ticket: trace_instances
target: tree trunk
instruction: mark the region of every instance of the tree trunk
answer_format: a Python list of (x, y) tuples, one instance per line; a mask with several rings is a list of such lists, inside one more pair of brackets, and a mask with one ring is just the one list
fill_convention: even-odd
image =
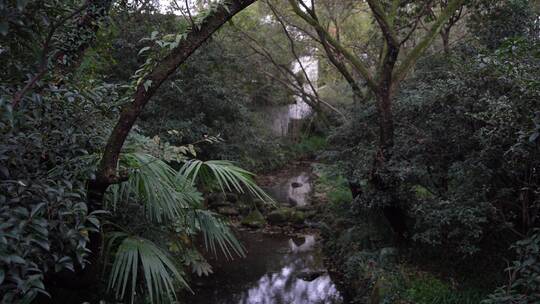
[(441, 31), (440, 35), (442, 40), (444, 53), (447, 55), (450, 54), (450, 48), (449, 44), (450, 36), (450, 30), (447, 30), (445, 29)]
[(379, 146), (375, 156), (370, 181), (373, 187), (377, 190), (393, 197), (388, 205), (383, 206), (382, 210), (384, 215), (391, 227), (395, 235), (397, 243), (403, 243), (407, 232), (406, 215), (404, 211), (399, 205), (399, 201), (395, 198), (394, 191), (396, 186), (394, 182), (396, 179), (392, 176), (392, 172), (386, 167), (393, 154), (394, 140), (394, 125), (392, 111), (392, 88), (382, 88), (377, 96), (377, 102), (379, 118)]
[(377, 104), (379, 119), (379, 157), (383, 157), (382, 162), (391, 157), (391, 154), (394, 143), (394, 127), (392, 109), (392, 95), (389, 88), (383, 88), (379, 93), (377, 97)]

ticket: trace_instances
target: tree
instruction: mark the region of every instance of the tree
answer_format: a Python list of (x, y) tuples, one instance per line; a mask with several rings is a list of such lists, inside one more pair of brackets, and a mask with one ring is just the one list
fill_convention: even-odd
[[(130, 177), (127, 171), (118, 172), (118, 162), (123, 145), (135, 122), (151, 98), (167, 78), (172, 75), (179, 66), (219, 28), (236, 14), (254, 2), (256, 0), (234, 0), (228, 5), (220, 4), (211, 8), (207, 16), (205, 16), (186, 33), (179, 35), (182, 39), (161, 59), (149, 66), (143, 75), (139, 77), (139, 81), (135, 84), (131, 102), (125, 105), (107, 141), (94, 179), (88, 182), (88, 207), (90, 211), (102, 209), (103, 200), (105, 192), (110, 185), (122, 183)], [(91, 277), (95, 277), (99, 267), (96, 258), (102, 247), (102, 236), (98, 233), (91, 233), (89, 248), (95, 257), (92, 266), (85, 272)]]
[[(459, 21), (463, 17), (464, 13), (464, 6), (460, 6), (456, 11), (455, 10), (442, 27), (439, 32), (443, 45), (444, 52), (448, 55), (450, 52), (450, 44), (451, 32), (453, 28)], [(449, 4), (449, 0), (440, 0), (439, 5), (443, 11)], [(437, 19), (436, 12), (432, 9), (430, 9), (430, 18)]]
[[(463, 4), (465, 0), (451, 0), (442, 10), (425, 33), (419, 33), (418, 26), (421, 20), (431, 9), (432, 1), (423, 1), (417, 4), (394, 0), (390, 2), (377, 0), (366, 0), (368, 5), (382, 37), (382, 42), (377, 63), (372, 67), (366, 64), (362, 55), (355, 54), (344, 45), (322, 25), (317, 13), (315, 1), (311, 1), (311, 7), (301, 1), (289, 0), (294, 12), (312, 27), (316, 32), (330, 60), (343, 75), (351, 85), (354, 93), (361, 100), (366, 99), (370, 95), (374, 96), (378, 112), (379, 138), (378, 149), (376, 153), (370, 178), (371, 183), (377, 190), (385, 190), (390, 186), (383, 176), (387, 173), (386, 162), (391, 159), (394, 142), (394, 122), (392, 110), (392, 103), (400, 84), (405, 78), (439, 33), (442, 27)], [(403, 212), (395, 208), (395, 203), (385, 208), (385, 214), (398, 235), (402, 235), (405, 231), (404, 217)], [(351, 66), (354, 72), (362, 77), (368, 90), (366, 94), (361, 94), (359, 86), (347, 66)], [(404, 49), (404, 44), (415, 35), (420, 35), (419, 41), (409, 50)], [(347, 65), (338, 59), (336, 55), (342, 56), (346, 61)]]

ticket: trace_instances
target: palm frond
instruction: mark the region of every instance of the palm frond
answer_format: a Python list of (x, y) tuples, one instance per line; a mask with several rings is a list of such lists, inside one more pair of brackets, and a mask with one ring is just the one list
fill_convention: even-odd
[(215, 214), (209, 210), (193, 209), (187, 217), (193, 221), (192, 225), (202, 232), (206, 250), (212, 252), (215, 256), (217, 252), (218, 247), (227, 258), (233, 258), (233, 253), (241, 257), (245, 257), (245, 249), (236, 238), (225, 221), (221, 219)]
[(253, 179), (254, 174), (235, 165), (231, 161), (219, 160), (202, 161), (200, 160), (193, 159), (185, 162), (181, 169), (179, 170), (178, 175), (179, 176), (189, 179), (194, 183), (200, 183), (203, 185), (210, 186), (217, 182), (222, 191), (226, 190), (241, 193), (249, 192), (250, 193), (258, 198), (268, 202), (273, 202), (273, 199), (263, 190), (257, 185)]
[(164, 252), (152, 242), (142, 238), (130, 236), (124, 233), (113, 233), (108, 243), (108, 248), (111, 248), (117, 240), (123, 239), (117, 249), (111, 272), (109, 277), (108, 290), (113, 291), (118, 299), (123, 300), (127, 290), (131, 295), (130, 302), (134, 303), (137, 285), (137, 279), (141, 274), (144, 279), (144, 285), (149, 296), (151, 303), (158, 303), (171, 302), (176, 300), (175, 285), (180, 284), (187, 288), (189, 288), (185, 280), (168, 254)]
[(109, 196), (110, 206), (113, 210), (121, 202), (126, 202), (130, 199), (134, 199), (144, 204), (145, 214), (151, 220), (160, 223), (164, 221), (171, 220), (185, 215), (186, 209), (199, 204), (202, 200), (202, 195), (185, 179), (178, 178), (175, 170), (165, 162), (150, 155), (143, 153), (136, 152), (132, 153), (122, 153), (121, 160), (122, 165), (133, 170), (128, 181), (117, 185), (110, 186)]

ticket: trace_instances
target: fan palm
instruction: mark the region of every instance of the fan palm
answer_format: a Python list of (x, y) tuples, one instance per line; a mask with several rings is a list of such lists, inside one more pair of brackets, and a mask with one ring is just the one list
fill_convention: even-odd
[[(194, 234), (201, 233), (207, 250), (217, 254), (218, 249), (227, 257), (231, 258), (235, 255), (244, 256), (244, 249), (225, 222), (210, 211), (203, 209), (203, 196), (194, 186), (218, 184), (222, 190), (234, 191), (242, 193), (246, 191), (266, 201), (271, 201), (268, 195), (256, 185), (252, 178), (253, 174), (226, 161), (206, 161), (190, 160), (185, 162), (180, 171), (175, 171), (170, 165), (158, 158), (142, 152), (131, 152), (121, 154), (120, 165), (132, 170), (129, 180), (121, 184), (112, 186), (108, 194), (107, 205), (112, 211), (117, 210), (131, 202), (143, 204), (143, 217), (150, 223), (172, 226), (181, 226), (184, 231), (190, 231)], [(182, 273), (168, 254), (153, 242), (129, 233), (112, 233), (107, 244), (108, 251), (115, 249), (114, 259), (109, 277), (109, 287), (119, 299), (124, 299), (129, 290), (132, 303), (138, 286), (142, 286), (152, 303), (172, 302), (175, 298), (175, 286), (187, 286)], [(141, 272), (144, 279), (138, 284)]]
[(123, 233), (113, 233), (109, 240), (109, 246), (120, 238), (121, 242), (116, 252), (115, 258), (109, 278), (108, 289), (114, 289), (117, 298), (123, 299), (128, 285), (131, 293), (131, 303), (135, 298), (135, 291), (140, 270), (141, 270), (149, 297), (151, 303), (160, 303), (167, 299), (170, 303), (176, 299), (175, 292), (175, 284), (178, 283), (185, 287), (189, 287), (169, 255), (149, 240), (133, 236)]
[(273, 202), (272, 198), (267, 194), (254, 182), (253, 178), (254, 174), (235, 165), (231, 161), (219, 160), (202, 161), (195, 159), (185, 161), (178, 173), (179, 176), (190, 179), (194, 183), (199, 183), (210, 188), (213, 184), (217, 183), (222, 191), (234, 191), (240, 193), (248, 192), (257, 197), (268, 202)]

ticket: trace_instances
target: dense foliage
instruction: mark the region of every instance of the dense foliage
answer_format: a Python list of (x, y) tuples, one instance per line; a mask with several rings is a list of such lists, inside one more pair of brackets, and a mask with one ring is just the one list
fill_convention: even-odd
[[(107, 28), (104, 20), (92, 20), (92, 27), (84, 28), (85, 18), (104, 16), (110, 2), (102, 1), (99, 9), (84, 2), (45, 4), (35, 1), (17, 1), (17, 6), (2, 3), (2, 13), (9, 17), (9, 24), (1, 23), (2, 44), (0, 53), (3, 66), (0, 90), (1, 137), (0, 160), (0, 298), (3, 303), (32, 302), (40, 293), (42, 298), (62, 296), (77, 302), (77, 293), (66, 293), (53, 286), (77, 288), (89, 283), (83, 280), (73, 281), (73, 272), (96, 271), (95, 265), (103, 265), (111, 299), (130, 301), (148, 299), (153, 302), (171, 302), (179, 288), (187, 288), (185, 269), (191, 269), (200, 276), (212, 271), (195, 245), (195, 239), (202, 236), (209, 251), (222, 251), (228, 256), (244, 254), (242, 246), (237, 242), (224, 219), (205, 208), (203, 194), (212, 191), (249, 192), (269, 200), (251, 179), (251, 174), (229, 162), (199, 162), (196, 172), (178, 169), (191, 158), (198, 156), (196, 150), (209, 151), (218, 141), (212, 136), (221, 133), (231, 119), (248, 120), (251, 115), (244, 107), (245, 101), (231, 98), (246, 95), (240, 88), (237, 92), (216, 91), (216, 86), (229, 71), (204, 74), (196, 62), (185, 67), (171, 83), (171, 88), (155, 99), (162, 105), (176, 101), (180, 89), (184, 106), (192, 112), (167, 112), (171, 117), (158, 112), (168, 123), (146, 123), (131, 135), (118, 165), (129, 173), (128, 181), (109, 187), (102, 210), (89, 211), (87, 188), (95, 173), (97, 162), (111, 128), (130, 89), (132, 78), (144, 58), (139, 50), (149, 51), (147, 37), (153, 30), (181, 31), (175, 16), (132, 11), (133, 7), (114, 6), (110, 15), (111, 26)], [(89, 248), (93, 235), (105, 233), (103, 260), (98, 260)], [(203, 76), (190, 85), (180, 82), (180, 77), (188, 78), (195, 75)], [(108, 297), (104, 286), (96, 286), (104, 292), (90, 295), (95, 300)], [(213, 89), (190, 90), (204, 83), (215, 83)], [(234, 129), (248, 129), (236, 123), (225, 135), (234, 135)], [(162, 140), (159, 136), (149, 139), (139, 133), (170, 136)], [(198, 178), (208, 167), (204, 185), (198, 183)], [(141, 20), (148, 21), (141, 27), (126, 26)], [(118, 53), (106, 54), (111, 45), (117, 46)], [(195, 118), (197, 112), (207, 117), (203, 122)], [(24, 45), (34, 48), (32, 52), (19, 50)], [(203, 100), (197, 108), (190, 107), (198, 101)], [(206, 153), (210, 156), (222, 156), (226, 154)], [(231, 102), (222, 103), (226, 94)], [(98, 24), (105, 28), (97, 34)], [(166, 140), (185, 146), (170, 145)], [(216, 53), (209, 60), (219, 60)], [(16, 104), (13, 96), (21, 96)], [(83, 53), (95, 41), (94, 47)]]
[[(291, 158), (315, 158), (327, 164), (315, 166), (315, 191), (325, 211), (313, 215), (324, 238), (324, 252), (342, 280), (352, 303), (537, 303), (540, 299), (540, 40), (538, 3), (524, 0), (470, 1), (342, 1), (320, 0), (310, 6), (298, 1), (267, 1), (245, 9), (252, 1), (194, 1), (195, 9), (167, 9), (157, 1), (72, 0), (68, 1), (0, 0), (0, 255), (0, 303), (89, 299), (138, 303), (173, 303), (181, 290), (189, 290), (189, 276), (212, 273), (203, 251), (230, 257), (247, 254), (229, 226), (227, 218), (208, 209), (215, 196), (238, 201), (264, 226), (264, 201), (273, 201), (241, 166), (260, 173), (281, 165)], [(304, 132), (293, 138), (279, 138), (269, 129), (273, 118), (268, 109), (288, 107), (295, 99), (309, 103), (316, 114), (298, 124)], [(318, 83), (310, 83), (300, 58), (316, 60)], [(231, 21), (234, 4), (244, 10)]]
[[(502, 277), (498, 274), (504, 266), (503, 259), (515, 256), (507, 250), (512, 243), (525, 237), (531, 238), (518, 243), (519, 258), (509, 270), (517, 276), (527, 250), (522, 248), (537, 238), (534, 228), (540, 225), (539, 168), (538, 111), (540, 96), (540, 80), (536, 72), (540, 67), (539, 45), (530, 16), (533, 11), (522, 1), (511, 1), (472, 17), (470, 32), (477, 34), (479, 44), (457, 45), (451, 56), (434, 54), (423, 59), (414, 75), (404, 83), (395, 103), (396, 139), (392, 157), (382, 177), (388, 187), (383, 189), (374, 187), (369, 183), (377, 145), (377, 109), (369, 103), (354, 107), (354, 122), (341, 128), (330, 141), (340, 148), (338, 154), (345, 172), (357, 195), (349, 206), (350, 213), (336, 213), (338, 220), (331, 218), (327, 249), (347, 271), (365, 273), (352, 281), (364, 279), (369, 275), (353, 262), (356, 258), (367, 261), (366, 255), (385, 246), (392, 246), (393, 240), (386, 221), (394, 216), (385, 207), (397, 201), (400, 209), (406, 211), (406, 235), (412, 261), (417, 265), (434, 261), (438, 271), (458, 277), (483, 264), (489, 274), (482, 274), (482, 278), (466, 275), (469, 287), (475, 285), (489, 288)], [(489, 303), (533, 303), (538, 291), (534, 284), (517, 278), (490, 298)], [(534, 270), (523, 270), (529, 280), (535, 277)], [(347, 254), (349, 246), (358, 246), (358, 251)], [(342, 229), (342, 220), (348, 221), (347, 230)], [(477, 18), (491, 22), (480, 25)], [(517, 19), (502, 19), (501, 14)], [(486, 39), (494, 43), (483, 46)], [(535, 263), (532, 257), (526, 263)], [(342, 235), (351, 234), (347, 240)]]

